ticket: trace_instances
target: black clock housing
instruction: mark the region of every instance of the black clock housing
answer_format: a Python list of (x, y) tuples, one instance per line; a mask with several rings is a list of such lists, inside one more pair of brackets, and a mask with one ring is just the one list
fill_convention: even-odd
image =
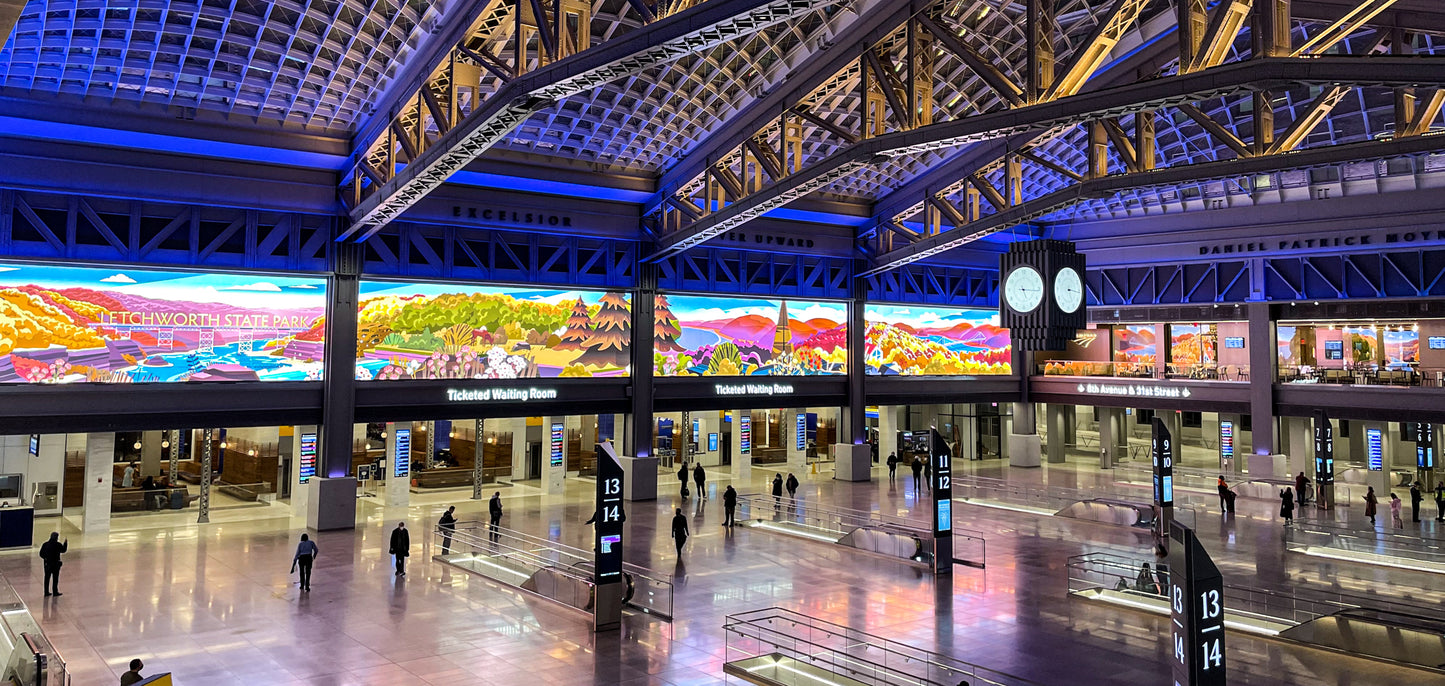
[[(1073, 312), (1065, 312), (1059, 305), (1054, 292), (1056, 273), (1065, 268), (1073, 268), (1083, 282), (1086, 264), (1085, 256), (1077, 251), (1074, 242), (1051, 239), (1039, 239), (1012, 243), (1008, 252), (1000, 257), (1000, 309), (1002, 326), (1009, 329), (1012, 345), (1017, 349), (1027, 351), (1061, 351), (1087, 323), (1086, 307), (1081, 305)], [(1011, 308), (1003, 291), (1012, 270), (1027, 265), (1038, 271), (1044, 281), (1044, 300), (1039, 306), (1028, 312), (1020, 312)]]

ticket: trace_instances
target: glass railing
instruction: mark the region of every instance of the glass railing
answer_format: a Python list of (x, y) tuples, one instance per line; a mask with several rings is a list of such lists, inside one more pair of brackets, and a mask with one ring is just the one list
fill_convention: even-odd
[(949, 686), (966, 683), (976, 686), (1034, 686), (1035, 682), (936, 653), (779, 608), (774, 607), (727, 616), (725, 620), (725, 673), (756, 683), (778, 683), (800, 686), (838, 684), (840, 679), (876, 686), (890, 685)]
[[(971, 504), (1049, 516), (1061, 515), (1111, 524), (1110, 518), (1090, 515), (1099, 513), (1074, 512), (1080, 503), (1107, 508), (1127, 508), (1140, 512), (1140, 521), (1136, 523), (1122, 522), (1127, 525), (1145, 526), (1154, 519), (1152, 496), (1147, 493), (1104, 488), (1082, 489), (1013, 482), (1001, 479), (974, 475), (955, 475), (953, 484), (955, 500)], [(1207, 500), (1202, 496), (1193, 496), (1176, 492), (1173, 509), (1173, 518), (1192, 527), (1197, 519), (1196, 509)]]
[[(1445, 543), (1437, 539), (1430, 539), (1373, 530), (1351, 530), (1301, 520), (1297, 525), (1287, 530), (1288, 550), (1315, 556), (1441, 574), (1445, 574)], [(1388, 522), (1388, 514), (1382, 516)]]
[(6, 656), (4, 666), (6, 684), (17, 683), (23, 686), (67, 686), (70, 682), (65, 661), (45, 636), (36, 620), (18, 594), (5, 578), (0, 578), (0, 636)]
[[(834, 507), (823, 507), (789, 498), (776, 498), (766, 495), (746, 494), (738, 497), (738, 521), (824, 541), (838, 542), (850, 533), (860, 529), (874, 530), (914, 539), (919, 545), (918, 558), (932, 551), (924, 550), (932, 536), (932, 523), (868, 511)], [(983, 533), (961, 529), (953, 528), (953, 557), (964, 564), (981, 568), (985, 567), (986, 543)]]
[[(433, 532), (433, 544), (443, 560), (504, 584), (521, 587), (586, 611), (592, 611), (594, 556), (592, 552), (572, 547), (547, 539), (500, 527), (494, 529), (482, 524), (461, 524), (453, 532), (437, 527)], [(671, 576), (625, 562), (622, 569), (628, 587), (624, 602), (634, 609), (670, 620), (673, 615), (674, 591)], [(562, 581), (557, 587), (575, 589), (570, 593), (558, 593), (558, 597), (524, 585), (542, 570)]]
[(1065, 360), (1051, 360), (1037, 364), (1036, 374), (1047, 376), (1070, 376), (1161, 379), (1211, 381), (1249, 381), (1249, 367), (1244, 365), (1184, 364), (1167, 363), (1162, 370), (1152, 362), (1104, 362)]
[(1421, 387), (1438, 388), (1445, 387), (1445, 369), (1424, 367), (1416, 365), (1398, 365), (1384, 368), (1371, 364), (1326, 368), (1308, 365), (1283, 365), (1279, 367), (1276, 379), (1278, 383), (1373, 386)]

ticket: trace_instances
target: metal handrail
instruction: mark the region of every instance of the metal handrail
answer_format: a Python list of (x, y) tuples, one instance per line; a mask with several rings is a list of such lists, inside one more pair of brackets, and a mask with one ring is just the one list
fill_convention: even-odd
[[(871, 528), (925, 540), (932, 538), (932, 523), (870, 511), (816, 505), (809, 503), (803, 504), (794, 499), (775, 499), (771, 496), (759, 494), (739, 494), (739, 519), (745, 521), (753, 518), (755, 507), (765, 511), (770, 507), (775, 514), (789, 516), (794, 522), (842, 537), (857, 528)], [(955, 524), (951, 530), (953, 537), (961, 540), (961, 545), (956, 546), (955, 557), (975, 566), (984, 565), (986, 558), (986, 538), (982, 532), (958, 528)], [(968, 547), (977, 547), (977, 560), (973, 554), (961, 552)]]
[(725, 661), (732, 664), (734, 652), (741, 653), (742, 659), (777, 654), (830, 673), (871, 684), (906, 684), (912, 686), (953, 686), (965, 680), (973, 685), (1010, 686), (1035, 686), (1035, 682), (943, 655), (868, 634), (853, 628), (820, 620), (778, 607), (772, 607), (727, 616), (723, 627), (727, 638)]
[[(1413, 560), (1445, 564), (1445, 545), (1432, 545), (1416, 537), (1387, 534), (1388, 540), (1381, 540), (1379, 532), (1346, 530), (1330, 531), (1319, 530), (1326, 527), (1313, 528), (1308, 522), (1303, 522), (1288, 532), (1292, 540), (1295, 535), (1316, 536), (1325, 536), (1329, 538), (1328, 547), (1351, 551), (1401, 557)], [(1367, 538), (1364, 534), (1371, 534)]]

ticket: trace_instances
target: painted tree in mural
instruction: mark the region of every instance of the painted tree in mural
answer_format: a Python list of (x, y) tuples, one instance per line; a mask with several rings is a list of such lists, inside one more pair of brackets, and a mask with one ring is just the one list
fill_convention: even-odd
[(654, 352), (663, 353), (683, 351), (685, 348), (676, 342), (681, 333), (678, 319), (670, 310), (669, 304), (665, 296), (657, 295), (655, 299), (654, 328)]
[(587, 306), (580, 296), (574, 304), (566, 323), (566, 331), (562, 334), (560, 342), (553, 348), (557, 350), (581, 350), (585, 347), (585, 343), (591, 334), (589, 327), (590, 319)]
[(626, 367), (630, 362), (631, 317), (629, 304), (622, 293), (609, 292), (600, 299), (600, 309), (595, 318), (595, 328), (585, 346), (586, 350), (575, 362), (579, 364), (603, 367)]

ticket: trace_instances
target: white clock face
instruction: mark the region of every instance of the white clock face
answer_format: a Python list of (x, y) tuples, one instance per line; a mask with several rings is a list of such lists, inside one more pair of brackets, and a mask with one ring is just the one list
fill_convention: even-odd
[(1044, 282), (1039, 272), (1031, 267), (1023, 266), (1015, 269), (1008, 274), (1004, 287), (1004, 297), (1009, 307), (1018, 312), (1023, 313), (1031, 312), (1041, 304), (1044, 296)]
[(1083, 288), (1079, 274), (1074, 269), (1066, 267), (1057, 272), (1054, 281), (1054, 298), (1060, 309), (1066, 313), (1072, 313), (1078, 310), (1083, 303)]

